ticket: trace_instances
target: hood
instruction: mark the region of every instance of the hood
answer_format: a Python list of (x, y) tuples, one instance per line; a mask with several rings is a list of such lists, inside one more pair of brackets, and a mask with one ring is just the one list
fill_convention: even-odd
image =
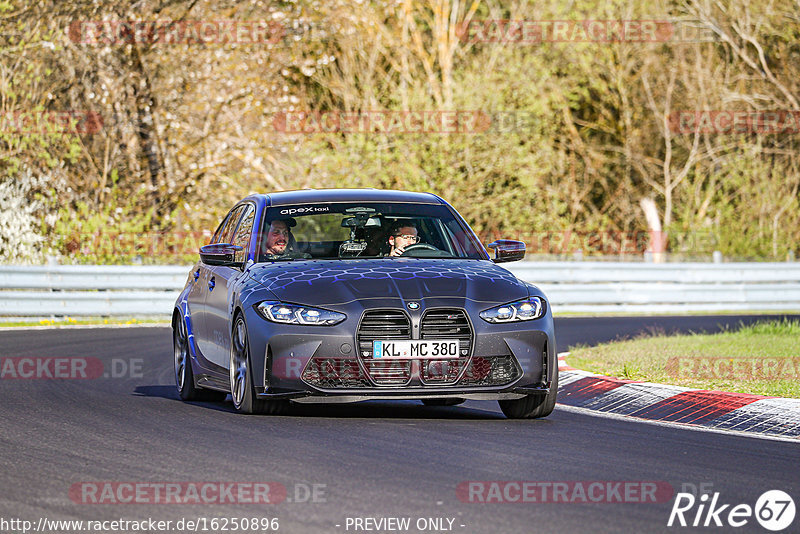
[(529, 296), (527, 286), (508, 271), (489, 261), (475, 260), (429, 259), (401, 258), (393, 259), (384, 258), (372, 260), (319, 260), (280, 262), (257, 264), (248, 271), (249, 276), (269, 290), (279, 299), (287, 302), (311, 305), (326, 305), (343, 304), (369, 298), (398, 298), (402, 300), (420, 300), (424, 298), (460, 298), (490, 304), (502, 304)]

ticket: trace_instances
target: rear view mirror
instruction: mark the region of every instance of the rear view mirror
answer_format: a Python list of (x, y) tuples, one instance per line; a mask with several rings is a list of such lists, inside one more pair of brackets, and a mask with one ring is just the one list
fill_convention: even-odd
[(358, 213), (353, 217), (348, 217), (342, 220), (341, 227), (381, 227), (381, 221), (379, 217), (375, 216), (368, 217), (367, 213)]
[(234, 261), (235, 253), (243, 250), (242, 246), (225, 243), (222, 244), (212, 244), (201, 247), (199, 253), (202, 262), (208, 265), (215, 266), (222, 266), (239, 267), (243, 263)]
[(494, 249), (495, 251), (495, 258), (492, 260), (496, 263), (508, 262), (521, 260), (524, 258), (526, 251), (526, 244), (520, 241), (503, 239), (499, 239), (487, 245), (487, 248)]

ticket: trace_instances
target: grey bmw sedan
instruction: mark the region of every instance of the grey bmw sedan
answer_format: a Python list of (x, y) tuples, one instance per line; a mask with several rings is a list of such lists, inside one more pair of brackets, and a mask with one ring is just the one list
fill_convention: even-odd
[(230, 393), (235, 410), (246, 413), (281, 413), (292, 403), (353, 402), (374, 399), (416, 399), (427, 405), (456, 405), (467, 399), (497, 401), (507, 418), (535, 418), (550, 415), (556, 402), (558, 371), (552, 315), (545, 295), (533, 284), (520, 280), (498, 264), (524, 258), (525, 245), (520, 241), (498, 240), (484, 247), (463, 218), (447, 202), (431, 193), (369, 190), (302, 190), (250, 196), (237, 203), (221, 222), (208, 245), (203, 246), (175, 306), (172, 319), (176, 386), (181, 399), (223, 401)]

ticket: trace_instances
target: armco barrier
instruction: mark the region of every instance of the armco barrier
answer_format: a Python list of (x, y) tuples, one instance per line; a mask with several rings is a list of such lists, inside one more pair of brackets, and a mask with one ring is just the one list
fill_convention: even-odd
[(186, 281), (190, 268), (186, 266), (0, 266), (0, 316), (48, 317), (53, 316), (169, 316), (175, 301)]
[[(800, 311), (800, 263), (655, 264), (643, 263), (587, 262), (518, 262), (503, 265), (517, 276), (538, 285), (549, 297), (554, 312), (643, 312), (662, 313), (696, 311)], [(0, 316), (48, 317), (53, 316), (100, 316), (169, 315), (173, 304), (189, 273), (188, 266), (0, 266)]]
[(767, 311), (771, 310), (792, 311), (800, 310), (800, 263), (659, 263), (585, 262), (520, 262), (507, 264), (507, 268), (520, 278), (532, 282), (542, 289), (550, 299), (554, 312), (627, 312), (666, 313), (696, 311)]

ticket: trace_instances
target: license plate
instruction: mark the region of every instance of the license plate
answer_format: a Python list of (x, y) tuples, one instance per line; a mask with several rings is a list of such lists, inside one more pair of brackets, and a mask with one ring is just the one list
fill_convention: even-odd
[(394, 341), (386, 340), (375, 340), (373, 343), (373, 358), (390, 359), (450, 359), (459, 357), (459, 342), (456, 340), (403, 340)]

